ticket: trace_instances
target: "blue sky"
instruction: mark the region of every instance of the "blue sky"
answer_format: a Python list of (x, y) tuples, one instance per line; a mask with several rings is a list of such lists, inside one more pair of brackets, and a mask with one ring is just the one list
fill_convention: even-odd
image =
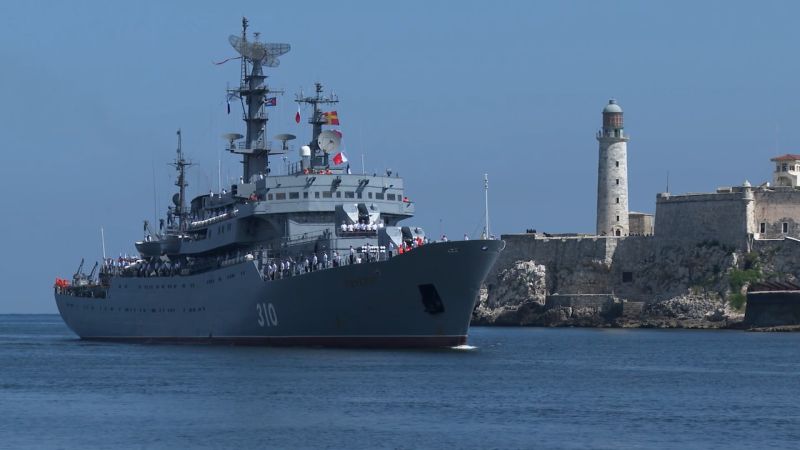
[[(191, 194), (206, 192), (215, 183), (223, 132), (242, 131), (238, 114), (225, 115), (224, 89), (239, 78), (237, 62), (215, 67), (212, 63), (234, 55), (226, 37), (238, 33), (242, 14), (267, 41), (291, 43), (292, 50), (270, 74), (271, 86), (287, 90), (271, 113), (268, 135), (287, 132), (308, 138), (309, 129), (295, 125), (293, 94), (320, 81), (340, 95), (339, 111), (347, 154), (357, 168), (363, 153), (368, 172), (391, 168), (405, 177), (408, 195), (418, 203), (415, 222), (437, 236), (440, 229), (452, 236), (479, 232), (483, 213), (482, 173), (489, 172), (492, 230), (501, 233), (521, 232), (530, 227), (549, 232), (590, 232), (594, 230), (597, 152), (594, 135), (601, 122), (600, 110), (614, 96), (625, 110), (629, 144), (630, 209), (653, 213), (656, 193), (665, 189), (667, 171), (672, 192), (703, 192), (745, 181), (760, 183), (771, 178), (771, 155), (800, 151), (797, 41), (797, 2), (491, 1), (445, 2), (415, 1), (393, 2), (122, 2), (94, 1), (58, 2), (16, 2), (0, 3), (0, 129), (3, 148), (0, 181), (6, 202), (1, 229), (6, 240), (0, 264), (0, 312), (57, 312), (50, 291), (55, 276), (69, 277), (83, 256), (92, 261), (100, 257), (100, 226), (105, 228), (108, 253), (133, 252), (132, 241), (141, 237), (141, 220), (153, 218), (154, 207), (165, 208), (174, 186), (169, 162), (174, 153), (176, 128), (183, 129), (184, 149), (197, 164), (189, 176)], [(240, 165), (232, 155), (222, 154), (223, 176), (239, 177)]]

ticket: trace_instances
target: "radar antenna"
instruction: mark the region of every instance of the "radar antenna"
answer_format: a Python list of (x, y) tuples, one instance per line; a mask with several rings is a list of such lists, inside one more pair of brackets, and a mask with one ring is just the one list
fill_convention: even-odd
[(243, 155), (243, 178), (247, 183), (255, 176), (260, 174), (269, 173), (268, 162), (268, 157), (273, 152), (266, 138), (266, 124), (268, 120), (268, 116), (265, 110), (265, 99), (267, 94), (274, 93), (283, 93), (283, 90), (272, 90), (264, 83), (267, 77), (263, 72), (263, 67), (277, 67), (280, 63), (278, 57), (290, 51), (290, 45), (283, 43), (267, 43), (259, 41), (260, 33), (254, 33), (254, 38), (251, 42), (247, 37), (248, 22), (247, 17), (242, 17), (242, 36), (230, 35), (229, 40), (230, 44), (241, 56), (241, 75), (239, 89), (228, 89), (229, 98), (234, 97), (243, 99), (244, 117), (246, 128), (245, 141), (234, 146), (230, 138), (226, 136), (230, 145), (226, 150)]

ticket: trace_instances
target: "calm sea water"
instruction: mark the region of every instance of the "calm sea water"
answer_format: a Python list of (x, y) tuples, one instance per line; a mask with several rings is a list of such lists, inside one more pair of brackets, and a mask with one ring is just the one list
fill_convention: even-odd
[(800, 444), (800, 334), (767, 334), (727, 331), (472, 328), (470, 349), (402, 351), (118, 344), (81, 342), (72, 335), (57, 316), (0, 316), (0, 448), (483, 448), (797, 448)]

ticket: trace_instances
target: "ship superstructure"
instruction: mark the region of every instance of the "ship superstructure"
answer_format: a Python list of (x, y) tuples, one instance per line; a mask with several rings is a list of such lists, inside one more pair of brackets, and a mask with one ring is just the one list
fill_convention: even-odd
[(186, 171), (191, 165), (183, 153), (180, 130), (175, 162), (178, 192), (156, 231), (145, 221), (145, 237), (135, 244), (140, 256), (104, 261), (96, 281), (83, 279), (82, 285), (57, 282), (56, 299), (64, 320), (81, 338), (151, 340), (196, 340), (329, 345), (457, 345), (465, 341), (470, 316), (480, 285), (503, 246), (500, 241), (481, 240), (432, 244), (421, 228), (399, 223), (413, 216), (415, 206), (406, 193), (402, 178), (388, 170), (380, 174), (353, 174), (340, 148), (341, 132), (326, 126), (339, 124), (335, 112), (323, 112), (322, 107), (339, 102), (317, 82), (312, 96), (296, 95), (296, 103), (310, 106), (311, 139), (279, 175), (270, 165), (272, 156), (286, 156), (293, 134), (278, 134), (274, 147), (267, 137), (267, 105), (276, 100), (263, 69), (278, 66), (280, 56), (291, 50), (288, 44), (264, 43), (247, 37), (247, 19), (243, 19), (241, 35), (228, 39), (241, 56), (241, 84), (227, 94), (241, 102), (246, 134), (226, 134), (227, 151), (241, 156), (243, 171), (238, 183), (186, 200)]

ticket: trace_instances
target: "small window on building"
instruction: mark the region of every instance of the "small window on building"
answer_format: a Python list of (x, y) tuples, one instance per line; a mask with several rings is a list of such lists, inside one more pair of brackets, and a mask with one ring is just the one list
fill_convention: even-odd
[(314, 194), (314, 198), (320, 198), (320, 192), (314, 192), (315, 196)]
[(341, 198), (341, 191), (337, 191), (336, 193), (336, 197), (339, 198)]
[(305, 199), (309, 198), (309, 194), (306, 190), (306, 192), (303, 192), (303, 198)]
[(616, 220), (618, 223), (620, 219), (619, 216), (616, 216)]
[(299, 199), (299, 192), (290, 192), (289, 195), (289, 199)]
[(394, 201), (396, 196), (395, 194), (387, 194), (386, 197), (387, 201), (388, 200)]
[(782, 231), (784, 234), (788, 233), (788, 224), (787, 222), (783, 222), (782, 225)]
[(355, 198), (355, 192), (350, 191), (346, 191), (345, 194), (345, 198)]
[(766, 233), (766, 223), (762, 222), (761, 224), (760, 222), (760, 233)]
[(787, 171), (787, 164), (783, 164), (782, 167), (782, 171), (785, 172)]
[(273, 200), (273, 194), (268, 194), (267, 196), (267, 200)]
[(375, 199), (382, 200), (384, 199), (384, 194), (382, 193), (375, 193)]
[(615, 161), (615, 167), (619, 167), (619, 161)]
[(329, 191), (323, 191), (323, 198), (330, 198), (332, 197), (332, 193)]
[(373, 198), (373, 196), (372, 192), (368, 192), (368, 198), (371, 199)]
[(278, 200), (285, 200), (286, 198), (286, 193), (280, 192), (282, 193), (276, 193), (275, 195), (275, 199)]
[(633, 272), (624, 272), (626, 271), (622, 272), (622, 282), (624, 283), (628, 283), (633, 282)]
[(621, 183), (619, 183), (619, 179), (616, 179), (615, 181), (617, 186), (618, 185)]
[(618, 196), (616, 199), (616, 203), (619, 204), (620, 202)]

